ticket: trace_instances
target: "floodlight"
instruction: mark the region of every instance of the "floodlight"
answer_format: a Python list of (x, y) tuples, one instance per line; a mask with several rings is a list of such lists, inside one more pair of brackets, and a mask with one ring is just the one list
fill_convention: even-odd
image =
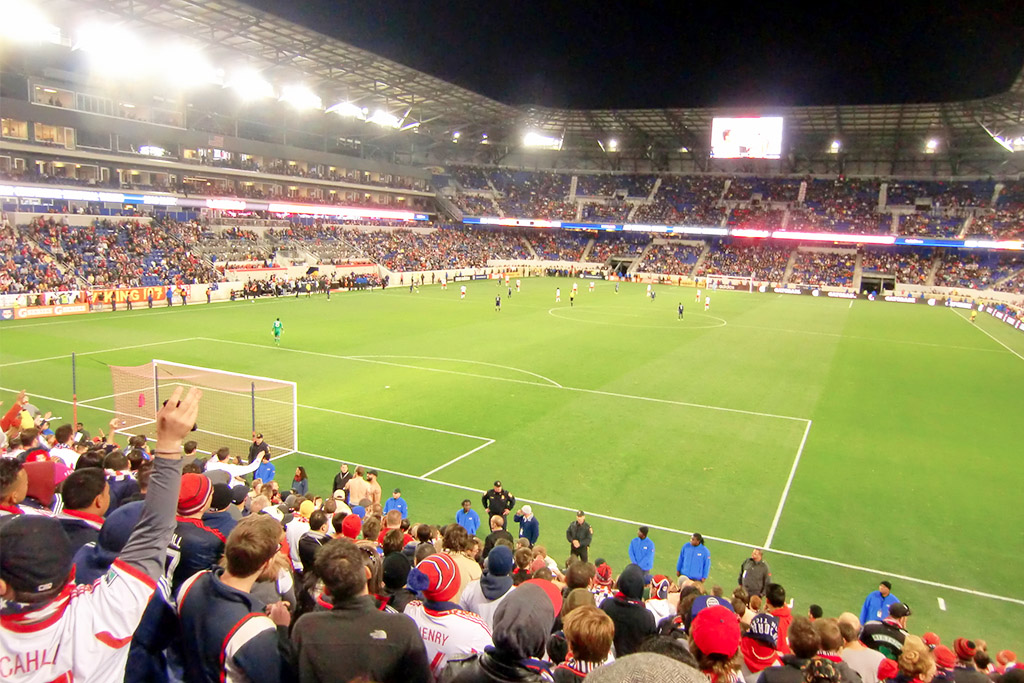
[(930, 138), (927, 142), (925, 146), (925, 153), (934, 153), (938, 149), (939, 143), (938, 139), (934, 138)]
[(830, 153), (836, 154), (840, 151), (841, 147), (841, 140), (836, 139), (831, 142)]
[(229, 82), (230, 87), (236, 91), (244, 101), (266, 98), (270, 98), (274, 96), (274, 88), (258, 71), (250, 69), (246, 69), (235, 72)]
[(544, 135), (532, 131), (525, 134), (523, 141), (523, 146), (556, 150), (560, 150), (562, 142), (559, 138)]
[(368, 109), (360, 107), (350, 102), (340, 102), (327, 109), (327, 112), (337, 114), (340, 116), (352, 117), (362, 120), (366, 120), (368, 113)]
[(607, 147), (608, 151), (617, 151), (618, 147), (618, 140), (613, 138), (608, 141)]
[(150, 57), (152, 53), (142, 41), (141, 37), (134, 33), (125, 26), (118, 24), (91, 23), (83, 26), (78, 30), (73, 48), (89, 54), (91, 65), (94, 70), (102, 75), (117, 76), (137, 75), (146, 73), (151, 63)]
[(322, 101), (320, 97), (304, 86), (298, 85), (290, 85), (283, 88), (280, 100), (287, 103), (300, 110), (307, 109), (323, 109)]
[(37, 8), (28, 3), (16, 0), (3, 3), (3, 20), (0, 24), (0, 37), (13, 42), (30, 43), (44, 43), (61, 44), (61, 33), (59, 28), (49, 22), (44, 14)]
[(454, 131), (452, 134), (452, 138), (457, 141), (461, 136), (461, 132), (459, 131)]
[(178, 87), (191, 87), (211, 84), (224, 85), (224, 70), (213, 66), (198, 47), (183, 45), (168, 45), (159, 50), (158, 68), (162, 70), (165, 78)]
[(398, 128), (401, 126), (401, 119), (398, 117), (383, 110), (377, 110), (367, 120), (368, 122), (377, 124), (383, 127)]

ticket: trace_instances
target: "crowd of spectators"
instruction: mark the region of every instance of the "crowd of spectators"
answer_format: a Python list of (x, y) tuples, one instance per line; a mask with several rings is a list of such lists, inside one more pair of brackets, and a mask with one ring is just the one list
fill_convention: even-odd
[(97, 220), (90, 226), (70, 227), (65, 221), (40, 216), (25, 227), (27, 235), (62, 263), (73, 269), (74, 274), (92, 286), (144, 286), (189, 284), (218, 281), (222, 278), (209, 263), (192, 252), (181, 238), (178, 223), (168, 219), (145, 222), (134, 219)]
[(662, 183), (652, 202), (639, 207), (634, 217), (635, 223), (676, 224), (714, 226), (721, 225), (726, 210), (719, 205), (725, 186), (725, 180), (719, 177), (694, 175), (680, 176), (673, 175), (663, 178)]
[(643, 233), (602, 233), (597, 234), (594, 238), (594, 242), (586, 260), (593, 262), (599, 262), (603, 263), (613, 256), (634, 256), (639, 255), (651, 240), (650, 235)]
[(797, 201), (802, 180), (791, 178), (736, 177), (731, 179), (729, 186), (724, 199), (747, 201), (754, 199), (755, 194), (760, 195), (761, 201), (784, 202), (793, 202)]
[(0, 228), (0, 253), (3, 257), (3, 269), (0, 273), (0, 294), (15, 294), (45, 291), (65, 291), (78, 288), (78, 281), (68, 269), (63, 270), (58, 266), (54, 257), (28, 240), (5, 221)]
[(949, 238), (956, 237), (961, 231), (964, 221), (963, 217), (946, 216), (918, 213), (900, 215), (897, 233), (901, 235), (934, 236)]
[(996, 282), (1024, 267), (1024, 258), (1017, 254), (960, 250), (949, 250), (943, 253), (934, 280), (934, 285), (958, 288), (987, 289), (994, 286)]
[(1006, 210), (998, 210), (976, 214), (967, 229), (966, 233), (968, 237), (975, 236), (980, 236), (1000, 240), (1017, 240), (1024, 239), (1024, 213)]
[(606, 202), (587, 202), (582, 205), (581, 219), (584, 221), (595, 222), (607, 222), (622, 223), (626, 221), (634, 205), (622, 200), (610, 200)]
[(572, 221), (576, 216), (576, 203), (568, 200), (571, 179), (570, 175), (560, 173), (516, 171), (502, 169), (491, 172), (492, 181), (499, 193), (497, 200), (505, 216), (526, 217), (553, 220)]
[(886, 206), (914, 205), (920, 200), (930, 200), (932, 207), (953, 208), (990, 206), (995, 185), (994, 181), (958, 181), (954, 182), (914, 180), (887, 181), (886, 196)]
[(727, 221), (728, 228), (775, 230), (782, 227), (785, 210), (772, 208), (770, 205), (756, 204), (750, 206), (735, 208), (730, 211)]
[(782, 282), (788, 262), (793, 250), (792, 246), (777, 246), (769, 244), (750, 244), (739, 242), (715, 242), (697, 272), (697, 276), (716, 275), (750, 276), (759, 281)]
[(878, 213), (880, 182), (876, 180), (850, 179), (831, 180), (813, 179), (807, 183), (804, 201), (805, 208), (791, 211), (788, 226), (790, 230), (804, 230), (867, 234), (890, 233), (892, 216)]
[(802, 251), (798, 250), (789, 282), (809, 285), (850, 287), (853, 283), (853, 279), (856, 262), (856, 252), (836, 252)]
[(648, 197), (656, 180), (656, 176), (640, 174), (577, 174), (577, 182), (576, 195), (584, 197), (610, 197), (623, 195), (636, 198), (644, 198)]
[(898, 283), (925, 285), (933, 262), (934, 255), (930, 249), (908, 249), (888, 250), (867, 248), (862, 251), (862, 271), (894, 275)]
[(637, 267), (638, 272), (653, 273), (683, 276), (690, 276), (703, 250), (703, 246), (687, 245), (668, 242), (670, 243), (654, 244)]
[(496, 213), (493, 197), (489, 195), (470, 195), (460, 193), (456, 198), (456, 203), (466, 216), (488, 216), (495, 215)]
[(619, 682), (815, 683), (948, 682), (1017, 683), (1023, 680), (1015, 652), (1003, 648), (992, 660), (981, 638), (957, 637), (947, 647), (934, 632), (912, 635), (913, 610), (895, 595), (892, 581), (882, 580), (862, 601), (826, 611), (802, 595), (799, 610), (761, 549), (755, 547), (738, 568), (714, 566), (703, 535), (694, 532), (677, 552), (666, 532), (654, 540), (644, 525), (628, 545), (628, 563), (616, 570), (603, 558), (611, 550), (579, 510), (563, 536), (568, 558), (542, 545), (537, 513), (497, 482), (478, 499), (450, 494), (451, 514), (434, 520), (417, 511), (424, 499), (402, 493), (373, 469), (343, 463), (330, 481), (311, 478), (305, 467), (274, 464), (272, 448), (258, 432), (240, 454), (226, 446), (204, 454), (192, 438), (194, 425), (210, 423), (201, 390), (176, 388), (154, 416), (155, 441), (142, 432), (119, 436), (117, 414), (92, 437), (85, 424), (57, 424), (22, 390), (0, 420), (0, 579), (4, 592), (0, 635), (5, 681), (24, 683), (49, 680), (186, 681), (246, 680), (282, 683), (373, 680), (385, 683)]
[(538, 230), (525, 232), (525, 236), (540, 260), (556, 261), (579, 261), (589, 241), (589, 236), (585, 233), (566, 230), (554, 229), (552, 230)]

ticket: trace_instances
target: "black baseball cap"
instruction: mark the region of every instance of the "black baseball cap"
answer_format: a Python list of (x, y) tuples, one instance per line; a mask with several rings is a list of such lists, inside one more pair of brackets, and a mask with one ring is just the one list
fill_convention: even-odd
[(0, 577), (20, 593), (34, 594), (46, 592), (67, 582), (71, 572), (73, 556), (70, 540), (60, 524), (56, 519), (39, 515), (10, 515), (0, 520), (0, 547), (4, 548), (0, 556)]
[(578, 516), (585, 516), (585, 514), (583, 510), (578, 510), (576, 514)]
[(244, 502), (249, 492), (249, 487), (244, 484), (238, 484), (231, 489), (232, 495), (232, 502), (237, 505)]
[(211, 506), (213, 510), (223, 510), (233, 502), (233, 490), (226, 484), (218, 483), (213, 485), (213, 491), (211, 501)]
[(897, 602), (899, 603), (894, 603), (890, 606), (889, 611), (890, 616), (894, 618), (900, 618), (910, 616), (912, 612), (908, 604)]
[(502, 486), (502, 484), (500, 480), (496, 480), (493, 485), (494, 486)]

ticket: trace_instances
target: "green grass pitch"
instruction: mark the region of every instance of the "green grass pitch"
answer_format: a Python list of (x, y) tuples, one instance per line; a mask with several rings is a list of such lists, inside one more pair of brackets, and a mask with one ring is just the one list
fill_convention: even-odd
[[(377, 467), (385, 491), (401, 486), (414, 519), (447, 524), (467, 496), (479, 511), (481, 493), (498, 477), (519, 499), (532, 501), (541, 526), (541, 541), (559, 561), (568, 554), (563, 532), (580, 506), (596, 530), (591, 558), (604, 557), (619, 571), (638, 523), (649, 524), (657, 549), (655, 571), (672, 575), (684, 532), (701, 531), (712, 552), (711, 581), (732, 590), (741, 560), (772, 537), (766, 559), (802, 614), (815, 601), (829, 614), (852, 609), (884, 578), (893, 578), (894, 593), (912, 606), (911, 631), (986, 638), (996, 648), (1024, 649), (1019, 629), (1024, 613), (1019, 559), (1024, 553), (1018, 437), (1024, 381), (1024, 336), (983, 314), (973, 326), (962, 312), (933, 307), (714, 291), (709, 314), (694, 301), (694, 290), (659, 285), (653, 302), (640, 285), (599, 282), (593, 294), (583, 280), (573, 308), (569, 304), (570, 279), (523, 279), (523, 291), (511, 297), (493, 281), (474, 281), (463, 301), (456, 286), (336, 294), (331, 298), (287, 298), (4, 324), (0, 329), (0, 397), (8, 403), (17, 389), (65, 401), (71, 397), (69, 352), (78, 352), (79, 399), (112, 394), (107, 364), (139, 365), (154, 358), (297, 381), (300, 453), (277, 460), (279, 478), (286, 487), (294, 465), (306, 466), (315, 492), (326, 495), (340, 461)], [(79, 415), (96, 430), (110, 413), (82, 407)], [(281, 347), (274, 347), (270, 324), (279, 315), (284, 325)], [(800, 457), (774, 533), (770, 534), (798, 452)], [(39, 404), (70, 417), (70, 405), (40, 399)], [(676, 319), (679, 302), (686, 306), (685, 320)], [(494, 312), (494, 297), (501, 293), (502, 312)]]

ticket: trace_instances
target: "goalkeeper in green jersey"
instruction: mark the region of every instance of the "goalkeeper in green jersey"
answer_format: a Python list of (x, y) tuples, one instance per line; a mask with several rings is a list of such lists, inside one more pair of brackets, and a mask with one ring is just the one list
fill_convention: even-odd
[(273, 324), (272, 328), (274, 339), (275, 345), (280, 345), (280, 340), (281, 334), (283, 330), (283, 325), (278, 317)]

